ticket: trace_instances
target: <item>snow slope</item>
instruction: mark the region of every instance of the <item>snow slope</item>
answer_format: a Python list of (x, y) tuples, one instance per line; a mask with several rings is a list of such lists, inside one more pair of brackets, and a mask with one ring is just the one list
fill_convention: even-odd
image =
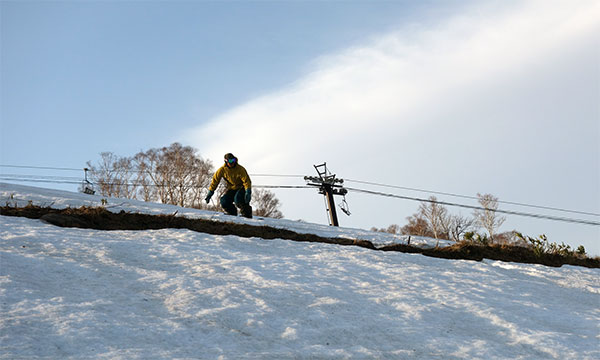
[[(96, 195), (88, 195), (60, 190), (48, 189), (5, 183), (0, 182), (0, 204), (4, 205), (8, 204), (12, 206), (26, 206), (30, 204), (45, 207), (61, 208), (88, 206), (94, 207), (105, 206), (107, 210), (115, 212), (125, 211), (152, 214), (175, 214), (189, 218), (206, 219), (216, 221), (241, 223), (259, 226), (265, 225), (276, 228), (284, 228), (300, 233), (310, 233), (324, 237), (368, 240), (377, 245), (384, 245), (398, 243), (405, 244), (408, 240), (408, 236), (375, 232), (359, 229), (343, 228), (283, 219), (272, 219), (268, 218), (254, 219), (248, 219), (241, 217), (232, 217), (219, 212), (213, 212), (154, 203), (150, 203), (137, 200), (114, 198), (106, 198)], [(426, 248), (453, 244), (454, 242), (423, 237), (411, 236), (410, 245)]]
[[(211, 235), (176, 229), (145, 231), (104, 231), (59, 228), (36, 220), (0, 216), (0, 359), (347, 359), (600, 359), (600, 270), (566, 266), (559, 268), (492, 261), (475, 262), (437, 259), (415, 254), (374, 251), (359, 247)], [(8, 188), (3, 184), (1, 198), (47, 201), (55, 206), (78, 206), (86, 198), (81, 195), (26, 187)], [(309, 232), (347, 236), (363, 235), (382, 240), (381, 235), (353, 229), (336, 229), (291, 221), (235, 219), (243, 221), (295, 226)], [(160, 205), (142, 209), (141, 204), (120, 204), (145, 211), (175, 212), (174, 208)], [(195, 216), (224, 217), (219, 214), (194, 212)]]

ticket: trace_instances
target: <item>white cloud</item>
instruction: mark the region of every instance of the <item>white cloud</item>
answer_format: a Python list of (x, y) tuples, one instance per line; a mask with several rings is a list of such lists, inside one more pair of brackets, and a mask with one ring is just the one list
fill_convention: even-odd
[[(590, 50), (595, 59), (585, 61), (572, 58), (565, 51), (575, 50), (585, 53), (585, 48), (598, 45), (597, 36), (600, 26), (600, 3), (596, 1), (518, 1), (481, 4), (432, 26), (415, 23), (341, 52), (316, 59), (309, 73), (288, 87), (238, 106), (187, 133), (187, 139), (207, 157), (218, 161), (225, 152), (234, 152), (252, 173), (312, 173), (312, 165), (325, 161), (341, 175), (351, 178), (450, 191), (469, 189), (468, 193), (500, 191), (519, 197), (523, 194), (486, 183), (491, 189), (473, 188), (483, 183), (469, 183), (464, 174), (470, 171), (495, 169), (482, 161), (498, 155), (491, 146), (474, 149), (459, 141), (447, 142), (448, 138), (462, 137), (464, 142), (485, 136), (485, 142), (474, 141), (471, 146), (503, 143), (509, 133), (537, 134), (524, 123), (538, 124), (542, 119), (532, 119), (530, 114), (541, 113), (527, 106), (539, 106), (534, 95), (546, 91), (556, 71), (559, 78), (571, 73), (594, 71), (597, 79), (598, 48)], [(279, 194), (287, 216), (316, 220), (288, 202), (299, 203), (289, 194)], [(563, 127), (569, 120), (549, 117), (552, 127)], [(400, 213), (393, 222), (389, 216), (388, 223), (401, 223), (410, 213)], [(586, 117), (599, 114), (584, 103)], [(515, 158), (500, 159), (508, 162), (524, 158), (523, 154), (514, 154)], [(522, 101), (514, 96), (520, 92), (526, 99)], [(577, 100), (571, 99), (575, 107), (583, 107)], [(508, 154), (510, 146), (502, 150)], [(501, 172), (504, 165), (497, 165)]]

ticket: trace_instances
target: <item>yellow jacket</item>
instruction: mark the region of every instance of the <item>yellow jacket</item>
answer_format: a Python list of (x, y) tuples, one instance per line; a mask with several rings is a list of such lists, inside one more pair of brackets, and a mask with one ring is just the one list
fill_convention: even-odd
[(227, 190), (238, 190), (242, 188), (249, 189), (251, 188), (251, 180), (246, 170), (242, 165), (236, 164), (236, 167), (230, 168), (224, 165), (217, 170), (213, 176), (212, 181), (209, 187), (209, 191), (215, 191), (217, 188), (222, 178), (224, 178), (226, 182), (226, 186)]

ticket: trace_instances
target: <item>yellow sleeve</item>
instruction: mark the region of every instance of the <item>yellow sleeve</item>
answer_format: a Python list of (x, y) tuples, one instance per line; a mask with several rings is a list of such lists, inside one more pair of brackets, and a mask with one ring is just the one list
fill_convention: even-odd
[(222, 167), (218, 169), (213, 176), (209, 189), (211, 191), (215, 191), (217, 188), (220, 182), (223, 177), (223, 173), (224, 171), (223, 167)]

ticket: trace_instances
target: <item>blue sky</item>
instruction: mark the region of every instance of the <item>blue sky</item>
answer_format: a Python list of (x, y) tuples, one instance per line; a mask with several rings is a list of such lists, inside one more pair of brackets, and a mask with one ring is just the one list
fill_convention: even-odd
[[(312, 165), (325, 161), (342, 178), (468, 195), (491, 193), (503, 200), (600, 213), (600, 78), (599, 65), (600, 6), (594, 1), (434, 1), (152, 2), (1, 2), (1, 164), (80, 168), (106, 150), (124, 156), (177, 141), (197, 148), (202, 156), (218, 164), (224, 152), (234, 152), (253, 174), (315, 174)], [(401, 224), (417, 209), (419, 203), (350, 193), (347, 198), (353, 214), (339, 219), (343, 226), (370, 228)], [(582, 244), (600, 254), (599, 226), (578, 225), (511, 216), (500, 230), (518, 229), (529, 235), (547, 234), (551, 241)], [(314, 190), (276, 190), (287, 218), (327, 223), (322, 200)], [(255, 178), (254, 184), (303, 184), (302, 179)], [(424, 198), (431, 194), (370, 186), (374, 190)], [(547, 212), (552, 215), (599, 220), (594, 216)], [(543, 213), (533, 208), (512, 208), (518, 211)], [(455, 198), (438, 196), (442, 201), (467, 202)], [(348, 186), (367, 188), (365, 184), (348, 183)], [(2, 173), (17, 171), (2, 167)]]
[[(196, 125), (242, 102), (292, 82), (302, 74), (307, 64), (318, 55), (353, 44), (377, 31), (391, 27), (414, 6), (401, 3), (383, 2), (376, 6), (361, 2), (340, 3), (309, 2), (2, 2), (2, 54), (3, 124), (9, 132), (22, 133), (25, 128), (36, 143), (47, 142), (49, 134), (68, 131), (70, 144), (88, 146), (90, 142), (99, 144), (88, 156), (110, 149), (117, 153), (127, 153), (151, 146), (160, 146), (175, 136), (171, 129)], [(85, 136), (82, 124), (93, 127), (95, 136)], [(54, 154), (47, 154), (42, 162), (57, 161)], [(133, 133), (141, 140), (130, 143)], [(10, 138), (2, 142), (10, 149)], [(122, 127), (121, 135), (111, 128)], [(35, 120), (37, 131), (30, 127)]]

